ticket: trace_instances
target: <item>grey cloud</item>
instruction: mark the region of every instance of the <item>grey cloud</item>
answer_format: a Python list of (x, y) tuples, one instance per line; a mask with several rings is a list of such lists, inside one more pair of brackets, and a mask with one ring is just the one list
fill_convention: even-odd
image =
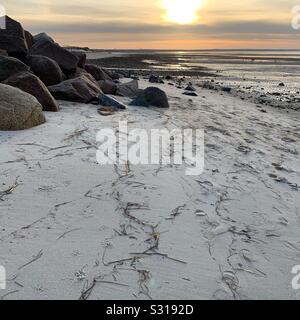
[[(159, 25), (137, 24), (132, 24), (118, 21), (114, 21), (102, 23), (83, 23), (79, 20), (78, 23), (67, 24), (61, 23), (48, 23), (46, 22), (40, 25), (31, 25), (30, 29), (34, 32), (46, 31), (50, 33), (52, 32), (59, 33), (93, 33), (126, 34), (195, 34), (216, 34), (220, 33), (225, 34), (291, 34), (299, 34), (299, 32), (292, 29), (290, 23), (283, 24), (261, 21), (246, 22), (242, 21), (238, 22), (229, 22), (212, 25), (206, 25), (202, 24), (188, 26), (174, 25)], [(26, 23), (30, 28), (30, 22)]]

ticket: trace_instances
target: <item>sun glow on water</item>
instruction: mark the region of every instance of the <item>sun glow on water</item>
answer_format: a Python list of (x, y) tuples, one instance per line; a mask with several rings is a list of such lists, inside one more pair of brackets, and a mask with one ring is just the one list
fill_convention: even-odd
[(164, 7), (167, 11), (167, 19), (170, 21), (180, 24), (189, 24), (194, 22), (197, 18), (197, 13), (201, 7), (203, 1), (201, 0), (163, 0), (163, 5)]

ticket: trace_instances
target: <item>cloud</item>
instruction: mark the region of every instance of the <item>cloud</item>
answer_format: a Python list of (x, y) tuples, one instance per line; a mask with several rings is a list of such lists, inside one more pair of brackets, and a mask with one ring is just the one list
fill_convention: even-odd
[(33, 33), (46, 32), (53, 35), (63, 43), (78, 41), (78, 46), (82, 43), (88, 44), (88, 39), (93, 39), (92, 45), (100, 46), (109, 43), (123, 43), (124, 48), (126, 42), (132, 45), (136, 41), (141, 47), (143, 42), (165, 41), (167, 46), (172, 46), (177, 41), (194, 40), (201, 44), (201, 41), (210, 39), (221, 42), (225, 40), (260, 41), (275, 39), (280, 46), (289, 45), (297, 46), (299, 40), (299, 31), (292, 29), (290, 25), (292, 17), (290, 8), (300, 0), (204, 0), (207, 4), (200, 12), (200, 23), (196, 25), (185, 25), (167, 24), (163, 18), (164, 10), (160, 5), (162, 0), (111, 0), (107, 1), (91, 0), (0, 0), (7, 10), (8, 14), (18, 19), (25, 27)]
[(292, 28), (290, 24), (285, 24), (261, 21), (240, 21), (219, 23), (214, 25), (201, 24), (193, 25), (178, 25), (140, 24), (116, 21), (93, 23), (87, 23), (78, 21), (78, 23), (46, 22), (32, 22), (31, 31), (38, 32), (45, 30), (50, 33), (52, 32), (59, 33), (91, 33), (128, 34), (184, 34), (188, 33), (193, 34), (275, 34), (273, 35), (280, 34), (290, 35), (299, 33)]

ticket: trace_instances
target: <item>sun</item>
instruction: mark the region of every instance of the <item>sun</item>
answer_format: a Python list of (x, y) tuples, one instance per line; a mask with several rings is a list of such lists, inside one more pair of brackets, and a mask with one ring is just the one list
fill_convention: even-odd
[(167, 11), (167, 19), (172, 22), (174, 22), (180, 24), (189, 24), (194, 22), (197, 18), (197, 13), (201, 7), (202, 3), (202, 0), (163, 0), (163, 6)]

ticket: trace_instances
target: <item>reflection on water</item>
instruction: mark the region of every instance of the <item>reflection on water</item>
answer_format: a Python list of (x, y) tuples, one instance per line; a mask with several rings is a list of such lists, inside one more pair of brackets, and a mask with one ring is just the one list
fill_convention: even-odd
[(246, 86), (259, 87), (263, 86), (266, 90), (277, 88), (280, 82), (284, 82), (286, 86), (280, 90), (285, 91), (290, 90), (299, 92), (300, 88), (300, 50), (283, 51), (229, 51), (169, 51), (153, 52), (153, 56), (160, 58), (156, 60), (149, 60), (149, 67), (157, 69), (184, 70), (193, 70), (202, 67), (208, 68), (220, 78), (233, 85), (237, 82), (243, 81)]
[[(274, 92), (282, 92), (286, 94), (299, 95), (300, 85), (300, 50), (247, 50), (229, 50), (187, 51), (153, 51), (149, 50), (129, 51), (113, 51), (104, 53), (109, 57), (103, 58), (104, 52), (93, 52), (94, 58), (103, 59), (98, 63), (107, 68), (122, 70), (130, 70), (138, 72), (142, 71), (149, 74), (154, 71), (158, 73), (168, 74), (180, 76), (198, 76), (202, 79), (204, 78), (217, 77), (221, 81), (232, 86), (236, 85), (250, 89)], [(284, 82), (284, 86), (279, 86), (280, 82)]]

